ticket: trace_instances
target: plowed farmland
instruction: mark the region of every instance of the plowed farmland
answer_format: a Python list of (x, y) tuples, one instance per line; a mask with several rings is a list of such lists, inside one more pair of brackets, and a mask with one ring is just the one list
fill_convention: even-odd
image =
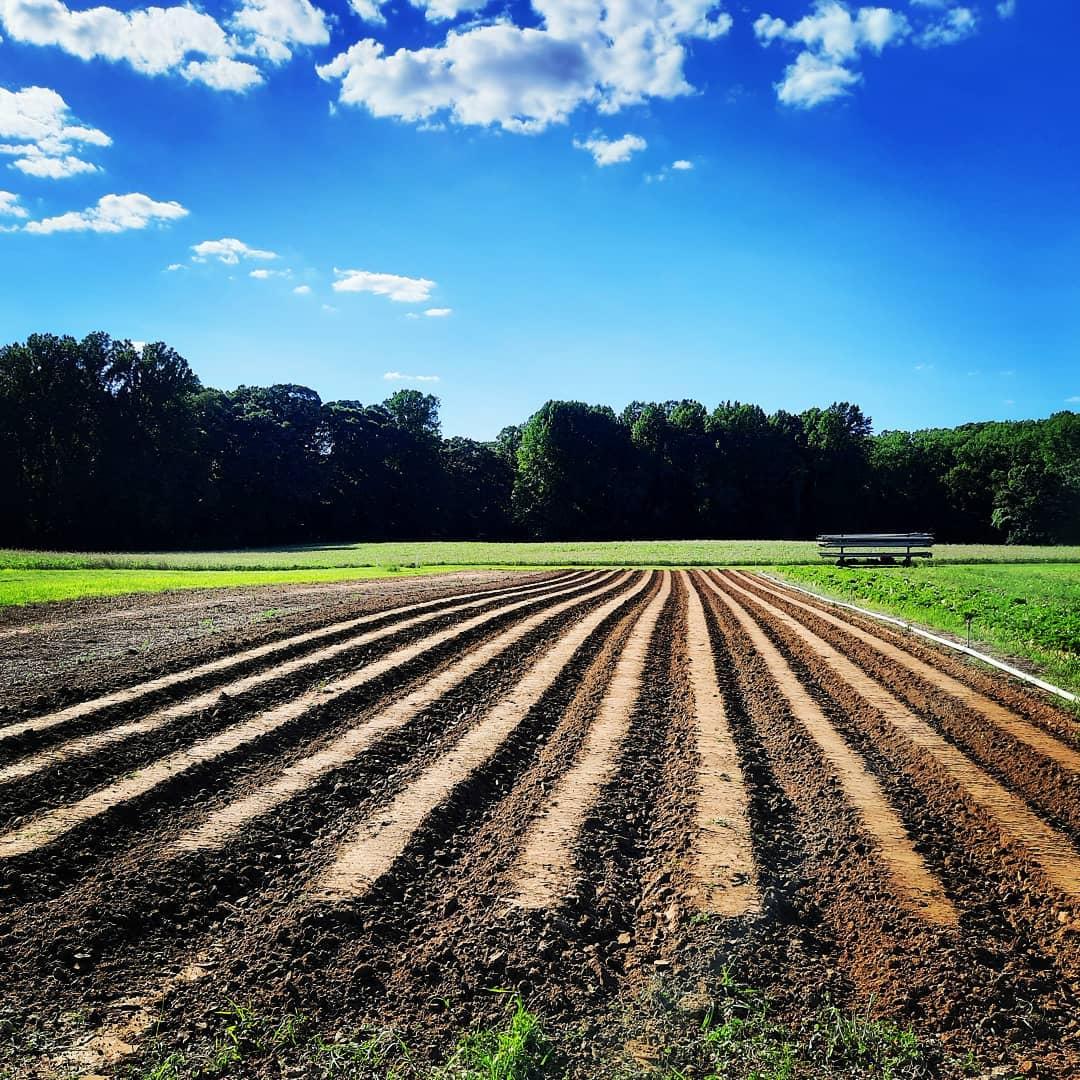
[[(255, 636), (229, 632), (186, 653), (11, 688), (0, 727), (0, 1076), (151, 1076), (199, 1073), (191, 1062), (220, 1036), (223, 1015), (299, 1019), (327, 1046), (343, 1031), (391, 1032), (412, 1047), (413, 1067), (444, 1059), (461, 1032), (500, 1022), (509, 990), (541, 1017), (552, 1040), (551, 1076), (704, 1076), (695, 1047), (739, 988), (743, 1021), (752, 992), (791, 1030), (809, 1031), (826, 1006), (840, 1016), (885, 1017), (927, 1039), (931, 1050), (893, 1076), (980, 1075), (1080, 1078), (1080, 726), (1042, 697), (927, 645), (748, 572), (561, 572), (444, 586), (371, 586), (348, 601)], [(296, 1039), (235, 1036), (230, 1070), (212, 1076), (369, 1075), (315, 1063)], [(750, 1076), (747, 1060), (715, 1064), (716, 1076)]]

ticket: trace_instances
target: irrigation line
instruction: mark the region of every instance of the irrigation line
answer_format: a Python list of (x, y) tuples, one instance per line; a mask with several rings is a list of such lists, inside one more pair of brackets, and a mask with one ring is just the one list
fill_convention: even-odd
[(787, 587), (830, 605), (847, 609), (873, 619), (891, 624), (906, 631), (970, 656), (1025, 682), (1073, 703), (1080, 701), (1077, 695), (985, 654), (898, 618), (870, 610), (826, 596), (771, 574), (761, 572), (761, 576), (783, 587)]

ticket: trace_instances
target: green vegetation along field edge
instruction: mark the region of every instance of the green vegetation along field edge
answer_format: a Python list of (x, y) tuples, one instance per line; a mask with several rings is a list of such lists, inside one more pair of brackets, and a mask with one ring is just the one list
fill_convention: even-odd
[(1080, 693), (1080, 566), (1064, 564), (999, 565), (872, 568), (855, 568), (792, 566), (779, 568), (779, 574), (813, 590), (966, 638), (967, 614), (971, 614), (972, 645), (1029, 661), (1054, 684)]
[[(715, 566), (818, 565), (821, 561), (815, 541), (702, 540), (698, 541), (533, 542), (429, 541), (296, 546), (253, 550), (170, 552), (65, 552), (0, 549), (0, 569), (35, 570), (141, 569), (146, 570), (296, 570), (343, 568), (368, 568), (378, 571), (391, 567), (445, 569), (538, 566)], [(940, 545), (935, 548), (934, 564), (1080, 562), (1080, 546)]]
[[(643, 1003), (647, 1017), (630, 1009), (598, 1032), (585, 1025), (554, 1031), (516, 995), (509, 995), (504, 1019), (494, 1026), (463, 1033), (447, 1056), (437, 1063), (391, 1028), (366, 1028), (325, 1036), (303, 1014), (271, 1015), (233, 1001), (222, 1006), (202, 1041), (177, 1049), (159, 1032), (119, 1074), (126, 1080), (217, 1080), (250, 1075), (299, 1075), (326, 1080), (559, 1080), (582, 1073), (573, 1067), (583, 1056), (605, 1059), (596, 1072), (617, 1080), (923, 1080), (928, 1077), (969, 1078), (982, 1072), (974, 1055), (948, 1054), (939, 1039), (861, 1011), (847, 1012), (825, 1002), (814, 1015), (782, 1020), (769, 996), (734, 982), (724, 971), (719, 994), (699, 1017), (679, 1012), (672, 994), (654, 986)], [(4, 1072), (3, 1052), (0, 1048), (0, 1078), (17, 1074)]]
[(287, 570), (161, 570), (129, 569), (42, 569), (20, 570), (0, 568), (0, 607), (45, 602), (174, 590), (239, 586), (257, 586), (330, 582), (405, 576), (477, 569), (473, 566), (434, 565), (426, 566), (391, 566)]

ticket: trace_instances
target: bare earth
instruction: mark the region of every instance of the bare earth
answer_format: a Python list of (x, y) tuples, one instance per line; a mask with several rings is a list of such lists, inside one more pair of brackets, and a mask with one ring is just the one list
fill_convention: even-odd
[(947, 1049), (1051, 1079), (1080, 1076), (1080, 749), (1075, 720), (1035, 693), (870, 621), (826, 608), (751, 572), (593, 571), (523, 574), (484, 573), (105, 600), (0, 614), (0, 1017), (12, 1076), (116, 1076), (156, 1038), (175, 1048), (197, 1043), (222, 1001), (249, 1001), (271, 1016), (301, 1011), (326, 1031), (389, 1023), (434, 1057), (462, 1030), (502, 1015), (491, 986), (517, 988), (569, 1043), (571, 1076), (607, 1076), (648, 1056), (652, 1032), (629, 1029), (624, 1018), (659, 988), (708, 1000), (724, 967), (774, 996), (788, 1016), (809, 1015), (825, 998), (938, 1033)]

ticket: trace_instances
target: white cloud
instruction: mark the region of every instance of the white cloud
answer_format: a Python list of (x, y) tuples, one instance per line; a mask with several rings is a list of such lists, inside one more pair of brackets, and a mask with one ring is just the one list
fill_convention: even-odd
[(1005, 19), (1013, 17), (1016, 11), (1016, 0), (1001, 0), (995, 7), (1000, 18)]
[(0, 190), (0, 217), (7, 216), (5, 217), (26, 218), (29, 212), (19, 204), (20, 196), (14, 193)]
[(935, 47), (952, 44), (970, 37), (976, 32), (978, 22), (977, 17), (972, 9), (965, 7), (958, 7), (950, 10), (938, 21), (931, 24), (924, 29), (919, 38), (919, 43), (925, 47)]
[(281, 270), (260, 269), (249, 271), (249, 277), (259, 280), (264, 280), (272, 278), (286, 278), (291, 276), (291, 271), (287, 269)]
[(321, 305), (321, 309), (325, 312), (330, 313), (335, 313), (339, 310), (337, 307), (324, 303)]
[(124, 12), (104, 5), (74, 11), (61, 0), (0, 0), (0, 23), (12, 39), (27, 44), (56, 47), (83, 60), (97, 59), (126, 63), (144, 75), (173, 73), (216, 90), (244, 91), (262, 82), (264, 76), (252, 59), (278, 64), (292, 58), (292, 46), (324, 45), (330, 40), (325, 14), (306, 0), (244, 0), (226, 25), (188, 3), (165, 7), (153, 6)]
[[(887, 7), (861, 7), (855, 10), (843, 0), (815, 0), (809, 14), (794, 23), (763, 13), (754, 22), (755, 33), (763, 46), (776, 42), (800, 46), (802, 50), (775, 86), (780, 101), (793, 107), (810, 108), (849, 93), (863, 78), (853, 67), (864, 53), (879, 55), (888, 46), (910, 41), (924, 47), (951, 44), (975, 32), (978, 18), (968, 7), (949, 7), (950, 0), (910, 0), (913, 10), (909, 16)], [(928, 9), (921, 16), (915, 13), (922, 9)]]
[(247, 61), (240, 61), (227, 57), (218, 57), (208, 60), (190, 60), (179, 69), (179, 73), (188, 81), (200, 83), (214, 90), (222, 91), (243, 92), (262, 82), (263, 77), (256, 67)]
[(82, 153), (84, 147), (108, 147), (111, 143), (109, 136), (97, 129), (80, 124), (71, 114), (69, 107), (60, 94), (46, 87), (32, 86), (16, 91), (10, 91), (0, 87), (0, 154), (13, 156), (12, 167), (30, 176), (57, 179), (98, 170), (98, 166), (79, 157), (74, 151)]
[(366, 292), (388, 297), (392, 301), (407, 303), (420, 303), (428, 300), (432, 291), (436, 286), (436, 282), (423, 278), (412, 278), (393, 274), (372, 272), (360, 270), (340, 270), (335, 267), (334, 272), (339, 280), (334, 282), (332, 287), (335, 292)]
[(416, 382), (424, 383), (427, 382), (440, 382), (440, 376), (436, 375), (409, 374), (393, 371), (389, 371), (383, 374), (383, 379), (387, 381)]
[(624, 134), (620, 139), (609, 140), (601, 136), (594, 136), (586, 140), (573, 139), (573, 147), (590, 152), (597, 166), (608, 166), (614, 164), (628, 162), (633, 154), (646, 148), (647, 144), (645, 138), (632, 134)]
[(164, 223), (184, 217), (190, 212), (178, 202), (158, 202), (141, 193), (131, 193), (123, 195), (111, 194), (101, 197), (95, 206), (38, 221), (29, 221), (25, 227), (28, 232), (44, 234), (69, 231), (88, 231), (100, 233), (116, 233), (132, 230), (141, 230), (153, 224)]
[(228, 265), (237, 265), (241, 259), (254, 260), (272, 260), (280, 257), (271, 251), (252, 248), (237, 238), (223, 238), (218, 240), (207, 240), (192, 246), (193, 261), (204, 262), (211, 258)]
[[(73, 11), (60, 0), (0, 0), (0, 19), (10, 37), (20, 42), (42, 46), (55, 46), (84, 60), (99, 58), (113, 62), (126, 62), (141, 73), (153, 75), (175, 72), (192, 81), (210, 82), (200, 63), (233, 56), (237, 46), (213, 17), (190, 6), (153, 7), (126, 12), (103, 6)], [(261, 75), (253, 65), (247, 64), (246, 81), (234, 73), (232, 88), (244, 88), (261, 81)], [(192, 62), (196, 65), (190, 68), (184, 66)]]
[(804, 50), (785, 71), (783, 79), (776, 86), (777, 96), (782, 103), (801, 108), (811, 108), (846, 94), (861, 81), (861, 75), (851, 71), (839, 63), (818, 57)]
[(247, 49), (275, 63), (281, 63), (292, 58), (292, 45), (311, 46), (325, 45), (329, 40), (329, 31), (325, 14), (306, 0), (245, 0), (230, 24), (239, 31), (249, 33), (252, 39)]
[(429, 308), (424, 311), (424, 316), (430, 318), (443, 318), (451, 316), (453, 313), (453, 309), (448, 307), (444, 307), (440, 308)]
[(295, 287), (292, 291), (295, 295), (305, 296), (310, 295), (312, 291), (310, 286), (306, 285), (300, 285)]
[(521, 27), (505, 19), (451, 29), (440, 45), (386, 54), (382, 44), (368, 37), (316, 69), (323, 79), (340, 81), (339, 101), (366, 108), (375, 116), (421, 122), (441, 114), (464, 125), (497, 125), (510, 132), (534, 132), (565, 121), (579, 105), (592, 104), (605, 114), (655, 98), (670, 98), (694, 92), (683, 73), (687, 42), (726, 35), (733, 20), (710, 0), (533, 0), (541, 26)]
[(186, 271), (188, 268), (185, 264), (179, 263), (171, 263), (166, 268), (166, 272)]
[[(453, 19), (464, 13), (478, 11), (487, 6), (489, 0), (408, 0), (411, 4), (424, 10), (426, 19), (430, 22), (438, 22)], [(358, 0), (362, 3), (366, 2), (370, 4), (371, 0)]]
[(673, 172), (682, 172), (694, 170), (694, 163), (686, 159), (678, 159), (670, 164), (662, 166), (658, 172), (645, 175), (645, 182), (650, 183), (665, 182)]
[(854, 59), (860, 50), (865, 49), (880, 53), (887, 44), (901, 39), (909, 33), (910, 27), (904, 15), (886, 8), (860, 8), (854, 18), (846, 6), (837, 0), (817, 0), (813, 13), (790, 25), (778, 18), (763, 13), (754, 23), (755, 32), (763, 45), (778, 40), (802, 45), (816, 56), (839, 62)]
[(383, 0), (349, 0), (349, 5), (358, 16), (365, 21), (382, 25), (386, 20), (379, 9), (379, 5)]

